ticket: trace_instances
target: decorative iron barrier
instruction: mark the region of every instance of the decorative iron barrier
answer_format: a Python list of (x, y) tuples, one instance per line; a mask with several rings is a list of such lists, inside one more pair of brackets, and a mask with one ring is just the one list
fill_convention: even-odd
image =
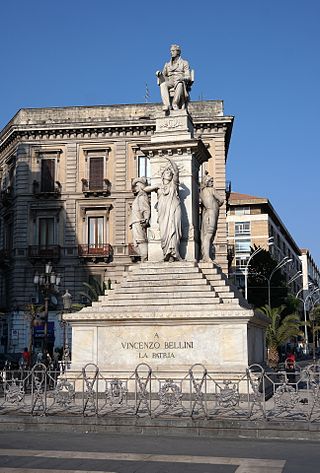
[(134, 372), (124, 377), (119, 378), (108, 376), (94, 364), (87, 364), (79, 375), (75, 376), (62, 364), (59, 371), (52, 371), (42, 364), (37, 364), (29, 371), (22, 370), (14, 371), (5, 370), (0, 373), (0, 414), (45, 415), (120, 416), (183, 417), (214, 419), (229, 419), (293, 421), (320, 422), (320, 365), (310, 365), (300, 371), (291, 372), (287, 371), (267, 372), (259, 365), (251, 365), (244, 373), (236, 372), (216, 373), (210, 372), (201, 364), (194, 364), (184, 376), (172, 378), (159, 376), (149, 365), (142, 363), (137, 366)]

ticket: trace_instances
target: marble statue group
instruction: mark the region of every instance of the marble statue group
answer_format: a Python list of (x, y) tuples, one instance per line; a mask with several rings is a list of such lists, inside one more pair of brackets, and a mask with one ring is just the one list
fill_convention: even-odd
[[(162, 252), (164, 261), (169, 262), (182, 260), (180, 249), (182, 234), (182, 211), (179, 187), (179, 168), (173, 157), (171, 158), (165, 157), (166, 163), (161, 173), (161, 182), (156, 185), (148, 185), (146, 177), (138, 177), (132, 181), (132, 190), (135, 196), (132, 206), (130, 226), (135, 248), (142, 262), (147, 261), (148, 257), (148, 228), (151, 214), (150, 193), (157, 192), (157, 202), (156, 207)], [(181, 48), (177, 45), (171, 45), (171, 60), (165, 64), (162, 72), (156, 71), (163, 104), (163, 110), (170, 115), (170, 110), (177, 110), (186, 111), (193, 78), (188, 62), (181, 58)], [(217, 229), (219, 210), (225, 199), (215, 189), (213, 177), (206, 173), (203, 178), (199, 191), (201, 203), (198, 209), (201, 223), (200, 231), (201, 243), (201, 257), (204, 262), (212, 261), (212, 248)]]

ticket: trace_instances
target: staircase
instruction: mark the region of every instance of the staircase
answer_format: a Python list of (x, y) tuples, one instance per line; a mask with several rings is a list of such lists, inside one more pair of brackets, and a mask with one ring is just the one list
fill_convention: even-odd
[(250, 308), (245, 300), (228, 285), (226, 278), (219, 268), (215, 267), (213, 263), (182, 262), (171, 263), (159, 262), (160, 263), (148, 262), (129, 266), (128, 270), (124, 273), (122, 282), (113, 290), (109, 291), (107, 295), (100, 297), (98, 302), (94, 302), (91, 307), (87, 307), (84, 311), (97, 313), (102, 312), (109, 314), (110, 318), (161, 317), (177, 318), (211, 316), (218, 315), (244, 315), (243, 311)]

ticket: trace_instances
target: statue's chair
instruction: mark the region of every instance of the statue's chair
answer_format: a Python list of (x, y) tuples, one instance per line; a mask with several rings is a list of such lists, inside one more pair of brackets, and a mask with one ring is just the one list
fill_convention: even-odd
[(178, 95), (180, 103), (177, 103), (177, 108), (185, 109), (187, 104), (189, 100), (189, 96), (192, 86), (194, 82), (194, 71), (193, 68), (190, 72), (190, 79), (186, 84), (187, 97), (182, 89), (183, 85), (182, 83), (179, 91), (178, 87), (175, 89), (174, 87), (168, 88), (165, 79), (163, 75), (159, 76), (158, 75), (157, 84), (160, 86), (162, 99), (166, 106), (168, 101), (171, 108), (175, 108), (173, 104), (174, 104), (174, 99), (176, 94)]

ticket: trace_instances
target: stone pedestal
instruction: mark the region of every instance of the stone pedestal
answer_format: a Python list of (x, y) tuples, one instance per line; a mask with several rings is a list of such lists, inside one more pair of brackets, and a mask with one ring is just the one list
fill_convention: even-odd
[[(203, 142), (193, 138), (193, 126), (191, 118), (185, 110), (171, 111), (170, 116), (159, 116), (156, 120), (156, 131), (151, 139), (151, 143), (141, 147), (141, 151), (149, 156), (151, 165), (151, 185), (161, 185), (161, 173), (168, 164), (167, 157), (178, 165), (180, 182), (179, 193), (182, 209), (182, 236), (180, 248), (180, 254), (185, 261), (194, 261), (200, 258), (199, 202), (199, 183), (198, 178), (200, 165), (209, 159), (210, 155)], [(157, 194), (152, 192), (151, 201), (151, 216), (150, 227), (148, 231), (148, 260), (154, 262), (163, 260), (163, 255), (161, 247), (159, 227), (157, 219), (158, 217), (156, 209), (157, 203)]]
[(133, 371), (139, 363), (146, 363), (163, 376), (180, 376), (186, 374), (193, 363), (202, 363), (210, 371), (220, 372), (227, 371), (243, 371), (251, 363), (264, 363), (264, 334), (265, 320), (251, 310), (244, 300), (229, 287), (222, 273), (211, 263), (178, 262), (174, 263), (148, 263), (132, 266), (120, 286), (106, 296), (102, 296), (99, 301), (77, 313), (68, 314), (64, 316), (72, 325), (73, 346), (72, 351), (72, 371), (76, 375), (86, 363), (96, 363), (102, 371), (112, 376), (124, 376)]

